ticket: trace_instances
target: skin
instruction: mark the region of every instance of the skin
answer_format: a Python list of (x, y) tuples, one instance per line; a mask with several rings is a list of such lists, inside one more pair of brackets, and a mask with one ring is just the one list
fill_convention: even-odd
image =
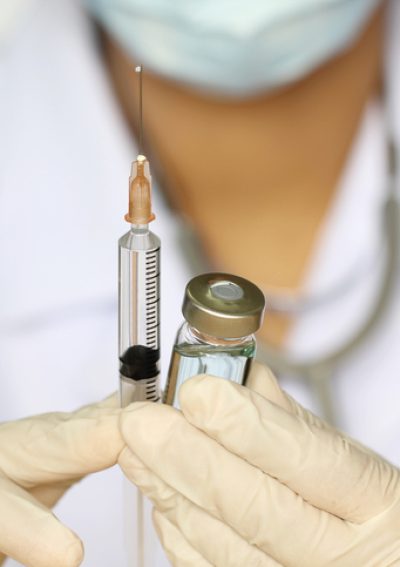
[[(383, 8), (377, 12), (351, 47), (302, 80), (284, 89), (245, 100), (230, 100), (205, 95), (148, 72), (145, 77), (144, 121), (145, 125), (145, 151), (152, 161), (158, 177), (172, 204), (194, 223), (213, 268), (242, 275), (257, 283), (264, 291), (298, 291), (305, 275), (320, 228), (332, 202), (341, 172), (361, 119), (366, 102), (377, 93), (380, 84), (383, 40)], [(135, 132), (137, 124), (137, 78), (132, 71), (132, 60), (111, 38), (103, 34), (104, 53), (116, 94), (129, 123)], [(283, 345), (292, 321), (285, 317), (269, 314), (260, 335), (275, 346)]]

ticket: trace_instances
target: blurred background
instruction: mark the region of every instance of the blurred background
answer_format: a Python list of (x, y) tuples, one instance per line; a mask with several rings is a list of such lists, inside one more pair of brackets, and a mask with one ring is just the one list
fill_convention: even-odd
[[(400, 311), (396, 193), (399, 184), (390, 156), (397, 153), (400, 140), (400, 51), (398, 2), (371, 0), (312, 0), (263, 2), (136, 0), (5, 0), (0, 9), (0, 421), (40, 412), (68, 410), (104, 397), (117, 388), (117, 240), (130, 227), (122, 219), (127, 210), (130, 163), (137, 155), (138, 110), (136, 64), (144, 64), (144, 150), (152, 165), (155, 220), (154, 230), (162, 239), (162, 374), (165, 378), (186, 282), (201, 271), (224, 271), (250, 278), (266, 293), (268, 309), (259, 338), (259, 359), (271, 365), (283, 386), (302, 403), (399, 464), (399, 427), (400, 363), (397, 351)], [(117, 470), (83, 480), (57, 507), (56, 511), (86, 542), (86, 565), (124, 565), (121, 479)]]

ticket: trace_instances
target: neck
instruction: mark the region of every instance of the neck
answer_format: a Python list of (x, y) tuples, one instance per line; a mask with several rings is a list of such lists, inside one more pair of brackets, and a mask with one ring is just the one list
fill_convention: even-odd
[[(163, 181), (175, 206), (192, 220), (214, 267), (243, 275), (265, 288), (282, 288), (296, 289), (300, 286), (320, 228), (329, 207), (366, 103), (377, 90), (380, 78), (383, 11), (379, 11), (352, 48), (298, 83), (281, 91), (240, 102), (208, 98), (161, 78), (149, 75), (147, 79), (145, 117), (149, 141)], [(116, 89), (134, 129), (137, 118), (132, 112), (130, 73), (131, 63), (115, 45), (106, 40), (106, 54)], [(275, 343), (280, 342), (287, 329), (287, 320), (280, 318), (280, 327), (271, 338)], [(274, 328), (269, 318), (268, 329)]]

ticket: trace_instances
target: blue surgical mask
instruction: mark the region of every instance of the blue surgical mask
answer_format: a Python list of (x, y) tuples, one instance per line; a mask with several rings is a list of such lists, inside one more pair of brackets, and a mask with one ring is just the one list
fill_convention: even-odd
[(247, 96), (262, 91), (278, 88), (303, 77), (327, 60), (347, 48), (356, 38), (381, 0), (85, 0), (89, 7), (116, 40), (138, 61), (154, 72), (200, 89), (231, 96)]

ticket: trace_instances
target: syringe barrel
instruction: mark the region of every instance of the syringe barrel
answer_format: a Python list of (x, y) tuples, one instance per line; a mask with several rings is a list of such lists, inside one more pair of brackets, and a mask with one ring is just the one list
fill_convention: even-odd
[(123, 407), (134, 401), (158, 401), (160, 397), (159, 386), (159, 369), (160, 347), (159, 327), (160, 293), (160, 239), (148, 229), (147, 225), (132, 225), (130, 231), (119, 239), (119, 348), (120, 370), (120, 387), (121, 403)]

